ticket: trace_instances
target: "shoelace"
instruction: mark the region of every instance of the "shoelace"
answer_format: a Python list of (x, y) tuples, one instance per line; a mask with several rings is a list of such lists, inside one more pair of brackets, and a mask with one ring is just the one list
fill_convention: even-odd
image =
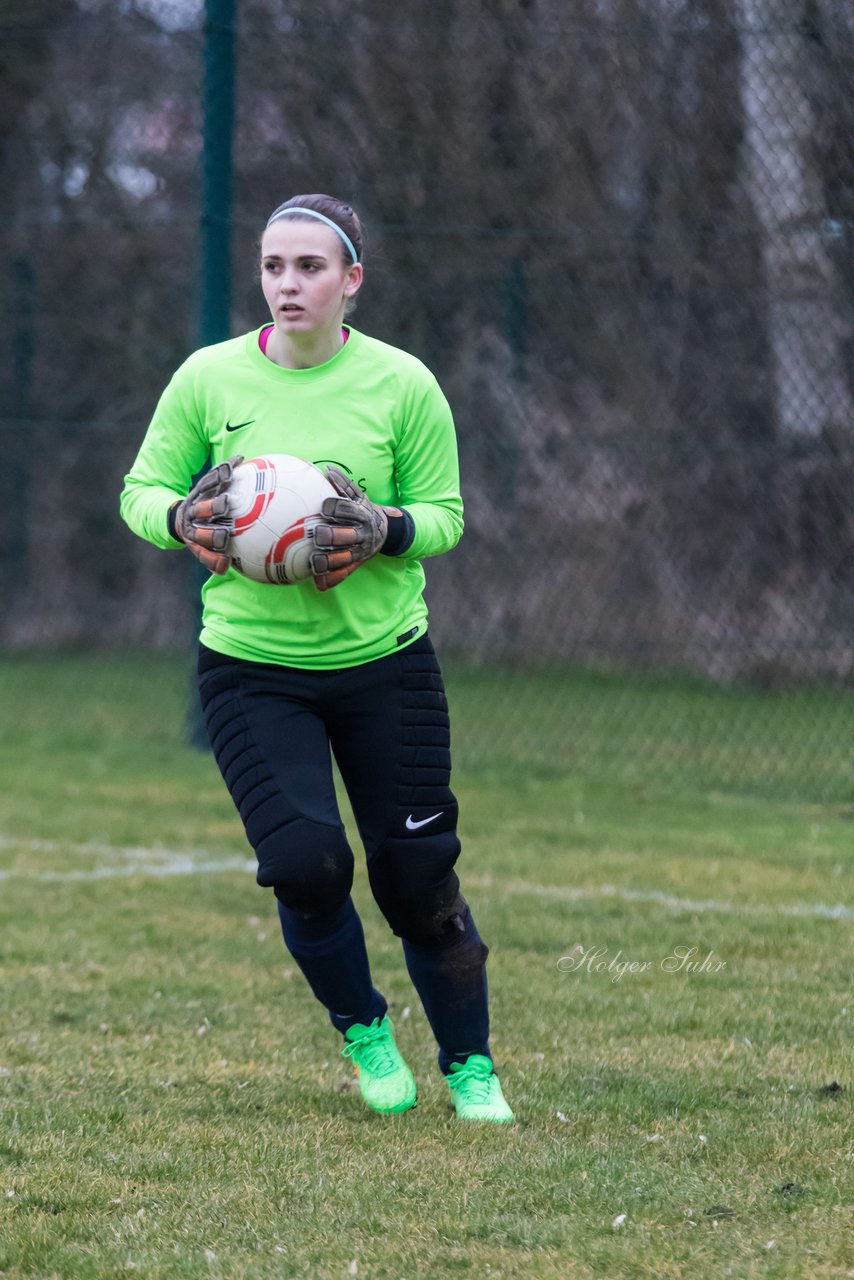
[(343, 1051), (343, 1056), (350, 1058), (365, 1051), (364, 1061), (359, 1064), (364, 1067), (367, 1072), (376, 1076), (383, 1076), (396, 1070), (398, 1066), (397, 1058), (391, 1047), (388, 1032), (379, 1026), (370, 1029), (359, 1039), (347, 1043)]
[(448, 1077), (451, 1087), (455, 1089), (463, 1089), (468, 1099), (476, 1103), (488, 1103), (491, 1099), (494, 1076), (493, 1072), (485, 1073), (478, 1067), (464, 1066), (461, 1070)]

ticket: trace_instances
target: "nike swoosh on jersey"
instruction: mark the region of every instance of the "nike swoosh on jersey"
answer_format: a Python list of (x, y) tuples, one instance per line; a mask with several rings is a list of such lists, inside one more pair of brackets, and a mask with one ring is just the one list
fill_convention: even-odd
[(411, 813), (407, 818), (405, 824), (408, 830), (415, 830), (428, 824), (440, 817), (444, 811), (438, 811), (440, 812), (425, 819), (417, 821), (413, 820)]
[(248, 420), (248, 421), (232, 425), (227, 420), (225, 428), (227, 432), (232, 432), (253, 424), (256, 420)]

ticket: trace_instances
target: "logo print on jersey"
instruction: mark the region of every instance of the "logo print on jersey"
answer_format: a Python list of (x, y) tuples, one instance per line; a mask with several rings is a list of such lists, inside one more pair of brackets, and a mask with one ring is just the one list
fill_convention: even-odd
[(410, 830), (415, 830), (428, 824), (434, 821), (441, 816), (444, 811), (438, 811), (440, 812), (423, 820), (415, 821), (411, 814), (407, 817), (405, 825)]
[(250, 420), (237, 424), (232, 425), (227, 419), (225, 430), (228, 432), (232, 432), (253, 424), (256, 420)]
[(358, 485), (363, 491), (367, 492), (367, 482), (365, 476), (356, 479), (354, 471), (344, 463), (332, 458), (323, 458), (318, 460), (313, 460), (313, 465), (322, 469), (328, 465), (334, 465)]

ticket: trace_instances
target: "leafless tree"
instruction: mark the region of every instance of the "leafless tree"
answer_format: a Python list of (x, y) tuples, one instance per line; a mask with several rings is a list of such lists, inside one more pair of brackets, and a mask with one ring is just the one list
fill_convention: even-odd
[(745, 127), (744, 153), (747, 185), (763, 231), (763, 251), (773, 363), (777, 423), (785, 435), (817, 436), (827, 429), (850, 430), (854, 424), (854, 403), (845, 373), (844, 345), (851, 335), (839, 302), (840, 282), (826, 245), (830, 223), (815, 146), (816, 119), (809, 92), (817, 76), (813, 41), (806, 26), (807, 10), (804, 0), (737, 0), (741, 27), (741, 80)]

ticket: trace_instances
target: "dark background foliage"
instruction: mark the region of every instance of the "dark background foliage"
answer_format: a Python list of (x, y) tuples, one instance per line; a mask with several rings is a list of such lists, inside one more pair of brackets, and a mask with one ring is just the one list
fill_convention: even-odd
[[(852, 658), (852, 319), (854, 292), (854, 13), (844, 0), (409, 0), (244, 0), (238, 7), (231, 331), (253, 328), (265, 319), (256, 271), (257, 237), (270, 209), (294, 192), (326, 190), (354, 202), (368, 227), (367, 278), (354, 323), (421, 356), (438, 374), (457, 414), (468, 531), (457, 552), (428, 566), (435, 627), (445, 650), (470, 657), (689, 670), (724, 679), (846, 681)], [(117, 495), (163, 384), (197, 342), (203, 11), (197, 0), (3, 0), (0, 108), (0, 339), (7, 354), (0, 417), (7, 530), (2, 567), (4, 645), (189, 645), (193, 629), (186, 562), (138, 543), (117, 520)]]

